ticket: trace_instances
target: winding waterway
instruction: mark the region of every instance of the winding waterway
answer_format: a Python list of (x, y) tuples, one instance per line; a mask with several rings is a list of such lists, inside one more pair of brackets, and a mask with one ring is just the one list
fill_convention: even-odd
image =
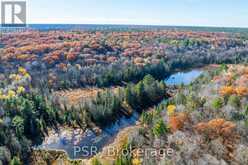
[[(101, 134), (99, 135), (90, 130), (83, 131), (79, 129), (69, 129), (61, 128), (57, 131), (53, 131), (49, 133), (49, 136), (47, 136), (41, 145), (34, 148), (49, 150), (62, 150), (66, 151), (70, 158), (75, 159), (82, 158), (80, 159), (92, 157), (94, 155), (88, 154), (84, 155), (80, 154), (75, 154), (75, 150), (82, 150), (82, 147), (87, 147), (85, 148), (88, 152), (93, 146), (98, 152), (105, 146), (114, 141), (114, 139), (119, 132), (123, 129), (127, 127), (132, 126), (136, 124), (139, 118), (139, 113), (135, 113), (129, 118), (124, 116), (110, 126), (103, 129)], [(197, 78), (204, 72), (199, 69), (195, 69), (187, 72), (179, 72), (172, 75), (165, 80), (167, 85), (182, 85), (180, 84), (188, 85)]]

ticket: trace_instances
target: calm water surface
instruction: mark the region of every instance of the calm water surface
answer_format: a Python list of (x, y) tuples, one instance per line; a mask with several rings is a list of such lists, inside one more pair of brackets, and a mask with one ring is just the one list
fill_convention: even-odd
[[(88, 158), (94, 155), (83, 156), (82, 151), (75, 155), (74, 152), (76, 147), (88, 147), (86, 151), (90, 151), (90, 147), (95, 147), (100, 151), (106, 145), (112, 142), (117, 134), (120, 130), (129, 126), (135, 125), (139, 117), (139, 114), (135, 113), (130, 118), (124, 117), (124, 116), (117, 121), (112, 125), (104, 129), (100, 135), (96, 135), (93, 131), (89, 130), (83, 132), (79, 129), (73, 130), (67, 131), (69, 130), (61, 130), (58, 132), (54, 132), (48, 136), (42, 144), (35, 148), (50, 150), (63, 150), (67, 152), (70, 158), (74, 159), (81, 158)], [(199, 69), (195, 69), (187, 72), (179, 72), (172, 75), (168, 78), (165, 81), (167, 85), (182, 85), (180, 84), (188, 85), (197, 78), (204, 72)]]
[(184, 85), (188, 85), (201, 75), (203, 72), (203, 71), (199, 69), (195, 69), (187, 72), (179, 72), (172, 75), (164, 81), (168, 85), (179, 85), (183, 84)]

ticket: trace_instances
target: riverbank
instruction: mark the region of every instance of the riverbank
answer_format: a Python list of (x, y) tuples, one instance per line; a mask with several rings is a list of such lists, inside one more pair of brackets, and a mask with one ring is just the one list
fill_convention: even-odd
[[(87, 129), (83, 131), (79, 129), (65, 128), (61, 127), (58, 131), (51, 130), (41, 145), (36, 148), (37, 149), (52, 151), (61, 150), (66, 152), (71, 159), (83, 159), (87, 160), (95, 155), (82, 156), (82, 154), (74, 155), (75, 147), (82, 147), (86, 146), (91, 147), (93, 146), (97, 148), (98, 156), (102, 157), (105, 153), (104, 154), (104, 149), (117, 144), (120, 140), (118, 139), (129, 132), (129, 131), (139, 127), (138, 125), (139, 113), (135, 113), (130, 117), (124, 116), (111, 125), (103, 129), (100, 134), (96, 134), (94, 131)], [(191, 70), (190, 72), (184, 73), (181, 75), (188, 77), (184, 79), (187, 84), (189, 80), (193, 81), (197, 76), (191, 73), (197, 70)], [(175, 86), (177, 82), (181, 80), (181, 77), (174, 76), (178, 74), (174, 74), (170, 76), (175, 78)], [(199, 75), (203, 72), (199, 70)], [(110, 160), (112, 159), (114, 158), (110, 158)]]

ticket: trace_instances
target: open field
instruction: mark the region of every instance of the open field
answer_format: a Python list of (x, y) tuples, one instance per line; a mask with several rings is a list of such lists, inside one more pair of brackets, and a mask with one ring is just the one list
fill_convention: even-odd
[(53, 93), (54, 95), (62, 100), (66, 101), (67, 104), (72, 106), (77, 106), (83, 103), (93, 99), (97, 96), (98, 93), (103, 92), (107, 90), (110, 90), (114, 92), (115, 93), (117, 93), (120, 87), (113, 87), (111, 88), (87, 88), (73, 89), (69, 90), (57, 91)]

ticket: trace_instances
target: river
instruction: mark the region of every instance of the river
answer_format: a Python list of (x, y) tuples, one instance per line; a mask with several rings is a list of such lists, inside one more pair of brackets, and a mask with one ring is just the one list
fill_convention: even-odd
[[(82, 159), (94, 156), (90, 154), (81, 155), (83, 154), (75, 154), (75, 150), (82, 150), (82, 147), (86, 147), (87, 152), (92, 147), (97, 148), (97, 152), (100, 152), (103, 147), (114, 141), (114, 139), (119, 132), (123, 129), (130, 126), (134, 125), (138, 122), (139, 114), (135, 112), (130, 118), (124, 116), (110, 126), (109, 126), (102, 130), (102, 132), (100, 135), (96, 135), (93, 131), (89, 130), (83, 131), (79, 129), (61, 128), (57, 131), (54, 130), (50, 132), (41, 145), (34, 148), (49, 150), (65, 150), (71, 159), (77, 159), (81, 158)], [(173, 74), (165, 80), (167, 85), (182, 85), (180, 84), (188, 85), (203, 73), (203, 71), (199, 69), (194, 69), (187, 72), (180, 72)]]

